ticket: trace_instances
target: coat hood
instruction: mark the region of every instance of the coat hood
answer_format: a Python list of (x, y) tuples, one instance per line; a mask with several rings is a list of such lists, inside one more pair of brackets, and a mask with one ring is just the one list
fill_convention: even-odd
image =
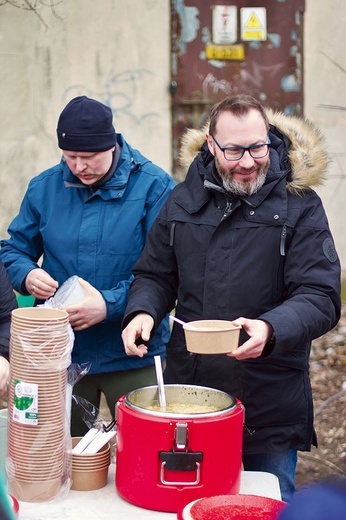
[[(331, 160), (327, 151), (324, 137), (319, 129), (310, 121), (305, 118), (301, 118), (294, 116), (290, 117), (281, 112), (275, 112), (270, 109), (266, 109), (270, 124), (289, 140), (289, 145), (287, 149), (287, 155), (291, 164), (292, 172), (291, 180), (287, 184), (287, 189), (291, 192), (298, 194), (306, 190), (323, 184), (325, 180), (327, 168)], [(179, 162), (186, 173), (191, 163), (198, 154), (202, 146), (205, 142), (209, 126), (209, 122), (201, 129), (188, 129), (182, 137), (179, 155)]]

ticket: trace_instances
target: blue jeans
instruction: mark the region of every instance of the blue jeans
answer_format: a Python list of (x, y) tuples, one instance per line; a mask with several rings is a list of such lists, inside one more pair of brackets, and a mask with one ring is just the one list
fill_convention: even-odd
[(295, 486), (294, 481), (297, 462), (297, 451), (292, 449), (281, 452), (273, 452), (249, 455), (243, 455), (243, 462), (244, 470), (249, 471), (262, 471), (271, 473), (277, 476), (279, 480), (280, 489), (283, 501), (288, 502), (290, 501), (295, 491)]

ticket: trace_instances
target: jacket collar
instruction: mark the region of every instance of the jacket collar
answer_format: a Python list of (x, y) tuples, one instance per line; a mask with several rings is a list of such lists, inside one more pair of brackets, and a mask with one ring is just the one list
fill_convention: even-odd
[[(326, 148), (324, 137), (311, 121), (303, 118), (286, 116), (285, 114), (268, 109), (266, 110), (270, 123), (270, 130), (271, 148), (276, 150), (276, 155), (270, 160), (278, 160), (274, 168), (286, 173), (286, 187), (288, 191), (298, 194), (324, 183), (330, 158)], [(208, 123), (201, 129), (188, 129), (182, 137), (179, 155), (179, 160), (185, 172), (196, 156), (203, 153), (203, 145), (206, 141), (204, 136), (208, 131)]]
[[(247, 197), (234, 197), (224, 189), (215, 169), (214, 161), (214, 157), (210, 152), (207, 143), (204, 142), (199, 152), (193, 161), (188, 171), (185, 181), (181, 184), (181, 188), (173, 191), (174, 201), (190, 213), (198, 212), (212, 197), (219, 199), (237, 200), (242, 202), (253, 208), (258, 208), (272, 191), (279, 185), (282, 187), (276, 189), (276, 200), (282, 202), (286, 199), (285, 188), (287, 180), (291, 174), (290, 164), (287, 160), (287, 156), (280, 140), (271, 135), (272, 142), (272, 146), (270, 150), (270, 157), (271, 161), (267, 176), (265, 183), (257, 193)], [(183, 190), (184, 185), (187, 189)]]
[[(91, 194), (98, 194), (102, 197), (108, 199), (114, 197), (119, 198), (123, 193), (127, 185), (130, 175), (140, 170), (140, 168), (149, 160), (144, 158), (145, 157), (138, 153), (135, 159), (134, 151), (124, 139), (121, 134), (117, 134), (117, 142), (121, 151), (114, 173), (105, 183), (93, 190), (92, 188), (81, 183), (71, 171), (62, 157), (61, 162), (63, 173), (63, 180), (66, 188), (73, 188), (84, 189)], [(108, 190), (108, 195), (105, 194)]]

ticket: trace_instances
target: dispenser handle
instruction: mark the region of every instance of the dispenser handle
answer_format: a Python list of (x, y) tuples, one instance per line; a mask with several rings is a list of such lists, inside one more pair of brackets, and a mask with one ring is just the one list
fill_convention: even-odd
[(164, 460), (161, 464), (160, 476), (160, 480), (162, 484), (167, 485), (176, 485), (191, 486), (199, 484), (200, 480), (200, 463), (196, 461), (196, 477), (195, 481), (192, 482), (188, 481), (166, 481), (164, 477), (165, 467), (166, 463)]

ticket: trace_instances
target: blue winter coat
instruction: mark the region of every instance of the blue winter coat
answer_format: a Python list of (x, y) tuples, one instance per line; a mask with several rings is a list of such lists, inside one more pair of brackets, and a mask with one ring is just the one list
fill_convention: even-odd
[(165, 347), (169, 337), (169, 325), (167, 319), (163, 320), (155, 336), (149, 344), (149, 353), (141, 359), (137, 356), (129, 357), (125, 354), (121, 336), (121, 325), (132, 277), (131, 270), (144, 246), (147, 233), (160, 209), (174, 185), (173, 179), (161, 169), (135, 150), (118, 134), (117, 139), (122, 149), (116, 170), (112, 178), (95, 191), (79, 182), (69, 169), (64, 160), (31, 180), (21, 205), (19, 213), (8, 227), (10, 239), (1, 241), (0, 257), (6, 268), (14, 288), (23, 294), (27, 294), (23, 283), (29, 271), (38, 267), (38, 261), (42, 256), (42, 266), (60, 285), (72, 275), (80, 276), (101, 292), (106, 302), (107, 312), (106, 320), (83, 331), (76, 331), (72, 359), (74, 363), (92, 362), (90, 373), (102, 373), (137, 368), (153, 364), (153, 356), (159, 354), (164, 355)]

